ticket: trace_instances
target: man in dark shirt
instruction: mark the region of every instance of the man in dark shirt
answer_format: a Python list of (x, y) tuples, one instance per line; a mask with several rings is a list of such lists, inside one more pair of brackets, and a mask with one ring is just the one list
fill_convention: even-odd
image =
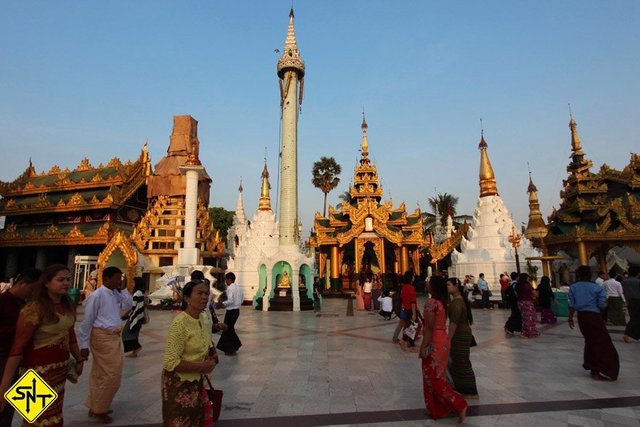
[(640, 268), (637, 266), (630, 266), (629, 271), (629, 277), (622, 281), (622, 287), (628, 310), (630, 319), (626, 326), (625, 333), (623, 338), (625, 343), (630, 343), (632, 339), (635, 340), (640, 340)]
[[(15, 335), (17, 320), (21, 309), (30, 297), (34, 288), (34, 284), (40, 277), (41, 271), (33, 268), (24, 271), (17, 275), (11, 288), (0, 295), (0, 374), (4, 370)], [(10, 426), (14, 411), (12, 405), (6, 405), (4, 410), (0, 414), (0, 427)]]

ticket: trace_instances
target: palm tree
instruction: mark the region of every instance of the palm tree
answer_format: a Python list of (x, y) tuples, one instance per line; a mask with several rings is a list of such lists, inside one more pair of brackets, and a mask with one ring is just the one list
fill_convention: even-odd
[(323, 216), (326, 216), (326, 208), (327, 194), (337, 186), (340, 180), (337, 176), (341, 173), (341, 167), (333, 157), (326, 157), (322, 156), (319, 161), (314, 162), (312, 170), (312, 183), (315, 187), (320, 189), (324, 194), (324, 201)]
[(445, 192), (444, 194), (439, 193), (434, 197), (428, 199), (429, 204), (435, 212), (436, 206), (441, 216), (441, 224), (444, 225), (446, 224), (446, 218), (450, 215), (454, 219), (456, 215), (456, 206), (458, 202), (458, 198)]
[(337, 197), (341, 200), (336, 206), (337, 209), (343, 209), (343, 207), (352, 203), (352, 198), (349, 190), (346, 190), (341, 194)]

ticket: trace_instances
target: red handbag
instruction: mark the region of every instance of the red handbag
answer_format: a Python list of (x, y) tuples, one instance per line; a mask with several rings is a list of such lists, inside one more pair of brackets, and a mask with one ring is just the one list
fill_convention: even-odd
[(220, 414), (223, 395), (223, 391), (220, 389), (214, 389), (212, 384), (208, 376), (204, 374), (204, 377), (209, 387), (204, 389), (206, 393), (208, 399), (211, 405), (211, 413), (210, 418), (212, 423), (218, 420)]

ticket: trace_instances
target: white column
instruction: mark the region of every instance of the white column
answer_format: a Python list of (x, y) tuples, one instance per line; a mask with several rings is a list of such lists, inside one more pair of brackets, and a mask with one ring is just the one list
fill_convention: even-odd
[(267, 273), (266, 277), (267, 281), (265, 287), (265, 292), (264, 290), (262, 309), (264, 311), (268, 311), (269, 307), (269, 297), (271, 290), (271, 285), (272, 275), (270, 270), (268, 270)]
[(204, 168), (198, 165), (186, 165), (180, 167), (180, 171), (186, 175), (185, 217), (184, 222), (184, 247), (178, 250), (178, 261), (179, 265), (195, 265), (200, 264), (200, 255), (199, 250), (195, 244), (196, 239), (198, 182), (200, 174), (203, 172)]
[(279, 214), (279, 245), (296, 245), (296, 239), (295, 232), (297, 225), (298, 198), (297, 185), (297, 140), (298, 118), (298, 74), (294, 71), (287, 71), (284, 81), (290, 80), (289, 86), (282, 108), (282, 139), (281, 180)]
[(292, 265), (292, 289), (293, 307), (293, 311), (300, 311), (300, 299), (299, 278), (299, 266), (295, 266), (296, 268)]

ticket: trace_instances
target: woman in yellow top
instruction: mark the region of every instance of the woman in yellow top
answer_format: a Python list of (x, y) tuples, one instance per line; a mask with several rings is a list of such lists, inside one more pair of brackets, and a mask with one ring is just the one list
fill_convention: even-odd
[(175, 426), (196, 427), (204, 425), (204, 406), (203, 375), (210, 373), (218, 362), (218, 357), (212, 342), (212, 322), (207, 309), (209, 289), (205, 283), (198, 281), (187, 282), (183, 289), (182, 312), (174, 318), (169, 328), (167, 343), (163, 361), (162, 384), (162, 406), (163, 422), (165, 426)]
[[(70, 271), (63, 265), (51, 265), (44, 270), (37, 285), (35, 298), (21, 310), (16, 328), (16, 334), (2, 378), (0, 386), (0, 396), (3, 396), (10, 386), (18, 366), (25, 370), (34, 369), (43, 380), (58, 393), (58, 398), (37, 419), (33, 425), (40, 426), (63, 426), (63, 407), (65, 383), (69, 372), (70, 352), (77, 362), (75, 375), (81, 373), (84, 360), (81, 356), (74, 331), (75, 317), (75, 305), (68, 296), (67, 292), (71, 285)], [(0, 402), (0, 411), (6, 403), (3, 398)], [(23, 425), (31, 425), (25, 421)]]

